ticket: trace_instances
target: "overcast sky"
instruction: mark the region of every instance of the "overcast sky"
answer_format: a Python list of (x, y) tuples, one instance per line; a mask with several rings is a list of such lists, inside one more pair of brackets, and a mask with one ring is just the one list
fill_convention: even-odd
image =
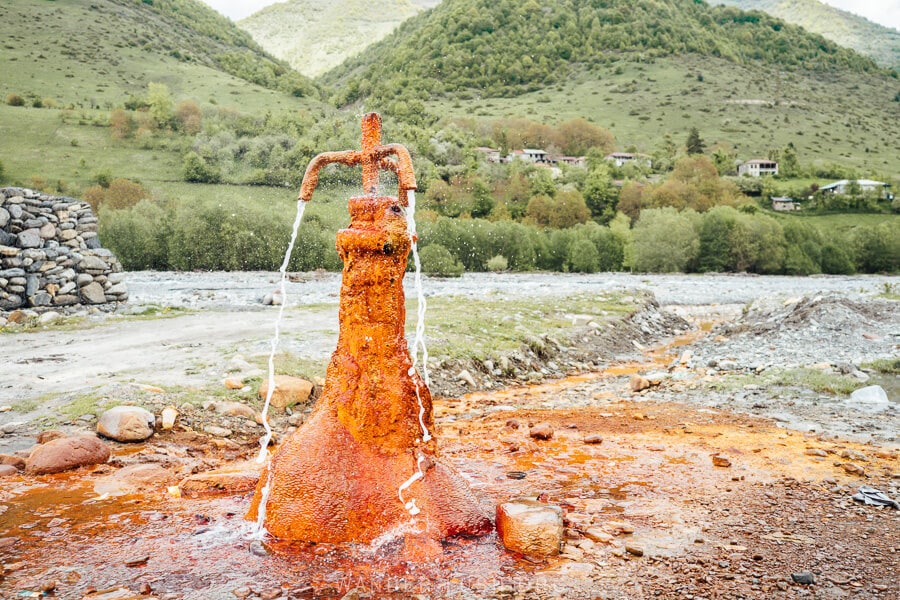
[[(865, 17), (875, 22), (900, 30), (900, 0), (820, 0), (826, 3)], [(202, 0), (207, 4), (235, 21), (250, 15), (264, 7), (274, 3), (278, 0)], [(716, 4), (715, 0), (706, 0), (711, 4)]]

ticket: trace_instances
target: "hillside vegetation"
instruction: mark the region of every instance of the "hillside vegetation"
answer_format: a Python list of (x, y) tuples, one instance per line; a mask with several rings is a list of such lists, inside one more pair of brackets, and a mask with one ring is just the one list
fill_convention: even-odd
[(818, 34), (838, 44), (855, 50), (870, 57), (883, 66), (896, 69), (900, 68), (900, 33), (895, 29), (886, 27), (854, 14), (828, 5), (818, 0), (709, 0), (712, 5), (727, 5), (746, 10), (762, 10), (774, 16)]
[(432, 10), (407, 21), (391, 35), (323, 77), (324, 82), (340, 86), (344, 103), (370, 97), (380, 101), (400, 96), (429, 97), (472, 90), (484, 97), (509, 96), (564, 81), (577, 66), (596, 67), (616, 59), (615, 53), (630, 52), (635, 60), (646, 61), (668, 56), (690, 54), (720, 58), (737, 65), (775, 65), (782, 70), (839, 70), (857, 72), (878, 71), (874, 61), (763, 13), (748, 13), (730, 8), (715, 8), (690, 0), (549, 0), (539, 3), (534, 0), (446, 0)]
[(258, 43), (269, 52), (285, 61), (298, 71), (309, 76), (318, 76), (388, 35), (405, 20), (419, 12), (423, 8), (408, 0), (334, 0), (326, 3), (316, 0), (290, 0), (271, 5), (239, 22), (239, 26), (249, 32)]
[(300, 97), (316, 97), (318, 92), (310, 80), (264, 52), (248, 34), (198, 0), (68, 0), (64, 2), (49, 2), (45, 0), (17, 0), (4, 4), (0, 28), (4, 57), (0, 65), (0, 92), (55, 99), (57, 103), (88, 106), (119, 102), (127, 93), (139, 93), (152, 81), (166, 83), (175, 94), (222, 99), (227, 94), (259, 105), (260, 90), (250, 88), (248, 84)]

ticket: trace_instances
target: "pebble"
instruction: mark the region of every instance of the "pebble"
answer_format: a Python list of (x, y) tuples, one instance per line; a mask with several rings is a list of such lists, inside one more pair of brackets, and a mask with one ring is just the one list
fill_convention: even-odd
[(828, 453), (824, 450), (811, 448), (806, 450), (805, 454), (810, 456), (827, 457)]
[(812, 573), (806, 572), (802, 572), (800, 573), (793, 573), (791, 576), (792, 580), (796, 583), (804, 585), (811, 585), (815, 583), (815, 579)]
[(599, 434), (592, 434), (583, 438), (583, 443), (588, 444), (601, 444), (604, 440), (603, 436)]
[(249, 551), (254, 555), (263, 557), (268, 555), (269, 553), (261, 541), (255, 540), (250, 543), (249, 547)]
[(178, 416), (178, 411), (173, 407), (166, 407), (161, 414), (161, 426), (163, 430), (170, 430), (174, 428), (174, 425)]
[(865, 469), (862, 467), (853, 463), (843, 463), (842, 466), (845, 472), (854, 475), (865, 475)]
[(732, 465), (731, 461), (726, 457), (720, 456), (715, 454), (712, 458), (712, 462), (714, 466), (726, 468)]
[(476, 387), (476, 383), (474, 379), (468, 370), (463, 370), (457, 375), (457, 379), (458, 379), (464, 382), (471, 387)]
[(6, 405), (2, 406), (0, 406), (0, 413), (12, 411), (12, 406)]
[(228, 437), (232, 435), (232, 430), (222, 427), (211, 425), (207, 425), (203, 427), (203, 431), (211, 435), (218, 437)]
[(644, 553), (643, 548), (635, 545), (630, 544), (626, 544), (625, 549), (628, 553), (638, 557), (642, 557)]
[(146, 564), (149, 559), (149, 555), (142, 555), (140, 556), (133, 557), (124, 561), (124, 565), (128, 567), (140, 566)]

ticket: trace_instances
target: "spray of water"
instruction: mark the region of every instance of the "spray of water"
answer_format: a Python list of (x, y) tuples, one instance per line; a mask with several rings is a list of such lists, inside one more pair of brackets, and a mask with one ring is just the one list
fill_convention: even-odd
[[(408, 374), (414, 378), (418, 361), (418, 353), (420, 347), (422, 351), (422, 372), (426, 386), (431, 385), (427, 365), (428, 353), (424, 337), (427, 305), (422, 286), (421, 271), (421, 264), (417, 248), (417, 243), (415, 217), (415, 194), (413, 190), (408, 190), (408, 205), (406, 215), (408, 232), (411, 239), (411, 249), (415, 266), (414, 283), (417, 296), (417, 320), (412, 351), (413, 364)], [(432, 437), (424, 422), (425, 409), (421, 399), (418, 379), (416, 379), (416, 393), (419, 409), (419, 421), (423, 434), (423, 442), (429, 441)]]
[[(268, 456), (268, 447), (272, 437), (272, 430), (267, 419), (267, 415), (276, 386), (275, 379), (274, 358), (280, 341), (280, 328), (287, 300), (286, 283), (288, 266), (298, 234), (299, 228), (307, 203), (298, 199), (296, 216), (293, 225), (290, 241), (280, 268), (280, 286), (281, 300), (275, 324), (275, 329), (271, 344), (271, 348), (268, 360), (268, 378), (269, 384), (262, 412), (261, 418), (265, 433), (260, 440), (260, 450), (256, 460), (260, 464), (265, 463)], [(267, 465), (268, 476), (267, 483), (261, 491), (256, 528), (254, 535), (259, 538), (265, 534), (264, 525), (266, 507), (271, 486), (272, 472), (271, 465)]]

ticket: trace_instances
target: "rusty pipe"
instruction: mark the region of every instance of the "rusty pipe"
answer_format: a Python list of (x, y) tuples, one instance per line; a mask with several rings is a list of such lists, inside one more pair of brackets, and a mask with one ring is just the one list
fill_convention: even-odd
[[(329, 164), (336, 163), (350, 166), (363, 165), (363, 189), (366, 194), (376, 193), (379, 169), (390, 170), (398, 176), (399, 191), (398, 196), (402, 206), (408, 206), (408, 191), (418, 189), (415, 177), (411, 158), (407, 149), (401, 144), (381, 145), (381, 117), (376, 113), (367, 113), (362, 120), (362, 151), (327, 152), (316, 155), (307, 167), (302, 183), (298, 199), (307, 202), (311, 199), (318, 182), (319, 170)], [(390, 155), (396, 157), (396, 162), (387, 159)]]

